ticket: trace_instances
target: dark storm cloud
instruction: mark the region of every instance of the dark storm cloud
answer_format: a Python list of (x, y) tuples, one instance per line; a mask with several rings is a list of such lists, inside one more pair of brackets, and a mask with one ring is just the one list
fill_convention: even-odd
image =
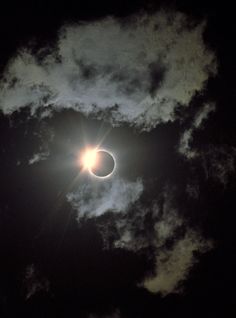
[(1, 83), (1, 90), (0, 105), (3, 113), (9, 114), (29, 104), (33, 113), (39, 108), (45, 108), (44, 117), (49, 114), (47, 107), (57, 110), (72, 108), (87, 115), (103, 115), (115, 125), (124, 122), (142, 129), (149, 130), (155, 127), (161, 122), (173, 121), (175, 117), (174, 113), (177, 106), (186, 107), (196, 93), (202, 91), (210, 75), (216, 73), (216, 65), (214, 53), (206, 48), (202, 37), (206, 23), (201, 23), (194, 26), (189, 26), (187, 17), (182, 13), (161, 11), (152, 15), (141, 14), (133, 17), (125, 23), (114, 18), (110, 17), (94, 22), (64, 26), (60, 31), (57, 46), (53, 53), (47, 55), (40, 59), (31, 53), (30, 48), (22, 49), (9, 63)]

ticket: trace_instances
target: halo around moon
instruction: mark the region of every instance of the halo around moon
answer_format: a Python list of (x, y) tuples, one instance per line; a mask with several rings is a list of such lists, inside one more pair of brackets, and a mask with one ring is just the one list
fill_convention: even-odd
[(112, 153), (104, 149), (99, 149), (96, 148), (92, 149), (87, 149), (83, 154), (81, 158), (81, 163), (86, 170), (92, 175), (97, 178), (106, 178), (110, 176), (111, 176), (114, 171), (116, 166), (116, 162), (114, 157)]
[(114, 171), (115, 167), (115, 158), (109, 151), (102, 149), (96, 151), (96, 164), (94, 165), (89, 169), (91, 174), (98, 178), (106, 178), (110, 176), (111, 176)]

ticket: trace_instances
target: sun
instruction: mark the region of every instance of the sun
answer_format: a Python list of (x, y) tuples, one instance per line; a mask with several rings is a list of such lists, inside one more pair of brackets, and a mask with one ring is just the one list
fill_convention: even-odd
[(86, 149), (82, 155), (81, 159), (81, 163), (84, 169), (91, 171), (92, 168), (95, 167), (97, 159), (97, 149), (92, 149), (88, 148), (90, 149)]
[(79, 163), (81, 167), (82, 165), (82, 171), (88, 171), (91, 176), (102, 179), (109, 177), (112, 175), (116, 167), (116, 161), (114, 155), (109, 151), (105, 149), (102, 149), (98, 147), (94, 147), (96, 148), (87, 148), (80, 154), (79, 159)]

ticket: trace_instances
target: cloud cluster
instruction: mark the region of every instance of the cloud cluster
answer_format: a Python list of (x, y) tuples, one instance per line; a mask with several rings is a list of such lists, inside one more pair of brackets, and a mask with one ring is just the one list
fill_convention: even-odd
[[(144, 285), (150, 292), (157, 293), (164, 295), (175, 292), (180, 292), (181, 290), (180, 284), (187, 278), (192, 266), (198, 261), (194, 253), (202, 254), (212, 248), (213, 242), (205, 239), (195, 230), (191, 229), (186, 221), (181, 216), (179, 211), (172, 207), (172, 200), (173, 194), (168, 191), (165, 194), (165, 201), (161, 217), (156, 220), (154, 227), (154, 244), (156, 251), (156, 267), (154, 275), (146, 278)], [(157, 206), (154, 206), (154, 214), (158, 214), (159, 210)]]
[[(153, 256), (155, 260), (155, 267), (154, 272), (143, 281), (142, 285), (152, 293), (159, 293), (163, 296), (170, 293), (181, 291), (180, 285), (187, 277), (192, 267), (198, 260), (195, 254), (197, 252), (199, 256), (212, 248), (213, 244), (211, 241), (204, 238), (197, 231), (190, 228), (187, 222), (181, 215), (180, 211), (172, 206), (172, 200), (175, 195), (172, 191), (166, 190), (163, 195), (165, 203), (161, 206), (155, 202), (150, 206), (135, 205), (134, 211), (130, 213), (126, 213), (115, 220), (118, 236), (114, 243), (114, 248), (121, 248), (136, 252), (147, 249), (149, 258)], [(106, 242), (109, 238), (111, 234), (107, 233), (108, 229), (104, 227), (101, 231), (105, 241), (105, 246), (111, 247)], [(153, 221), (147, 226), (147, 217)], [(150, 256), (150, 246), (154, 254)]]
[(129, 18), (124, 21), (109, 17), (98, 21), (64, 26), (60, 31), (56, 48), (49, 54), (42, 54), (43, 50), (37, 55), (33, 55), (28, 47), (23, 49), (10, 61), (0, 84), (0, 107), (3, 113), (10, 114), (27, 105), (31, 107), (33, 114), (39, 109), (44, 117), (50, 114), (49, 109), (56, 110), (72, 108), (84, 114), (105, 118), (115, 125), (124, 122), (142, 129), (150, 130), (162, 122), (174, 120), (174, 113), (177, 105), (187, 106), (195, 94), (203, 89), (210, 75), (216, 73), (215, 55), (205, 46), (202, 35), (206, 24), (190, 25), (186, 16), (178, 12), (171, 12), (161, 11), (153, 15), (141, 14)]
[(107, 212), (126, 212), (130, 206), (138, 200), (142, 193), (143, 189), (143, 185), (141, 179), (134, 182), (121, 179), (117, 177), (116, 178), (108, 179), (107, 181), (94, 184), (93, 182), (81, 185), (76, 192), (67, 194), (67, 199), (72, 205), (74, 209), (78, 211), (78, 218), (83, 216), (92, 217), (96, 217), (101, 215)]
[[(124, 123), (149, 131), (162, 122), (173, 121), (177, 107), (187, 108), (194, 96), (205, 88), (208, 78), (216, 73), (217, 69), (214, 53), (206, 47), (203, 38), (205, 23), (190, 25), (186, 15), (181, 13), (161, 11), (152, 15), (142, 14), (130, 17), (124, 21), (109, 17), (94, 22), (66, 25), (60, 30), (56, 47), (47, 54), (42, 51), (34, 55), (29, 48), (23, 49), (10, 61), (0, 82), (0, 108), (4, 114), (10, 114), (30, 105), (32, 114), (39, 114), (43, 117), (50, 116), (51, 112), (66, 109), (73, 109), (85, 115), (107, 120), (115, 126)], [(116, 176), (103, 182), (90, 182), (79, 185), (77, 192), (67, 193), (67, 199), (78, 214), (78, 220), (82, 217), (98, 217), (109, 211), (122, 216), (115, 220), (119, 237), (114, 243), (114, 248), (124, 248), (136, 251), (152, 246), (157, 267), (154, 276), (146, 279), (143, 284), (150, 292), (170, 293), (177, 290), (180, 282), (185, 278), (195, 261), (194, 252), (204, 252), (209, 244), (184, 224), (179, 212), (171, 206), (171, 197), (164, 195), (164, 205), (161, 209), (156, 202), (149, 202), (148, 207), (137, 203), (145, 190), (141, 180), (127, 181)], [(179, 151), (190, 159), (194, 155), (190, 145), (194, 130), (199, 129), (210, 112), (214, 110), (214, 106), (206, 104), (195, 117), (191, 127), (185, 132), (181, 140)], [(33, 281), (28, 293), (29, 297), (41, 287), (34, 282), (34, 271), (30, 270), (28, 279)], [(29, 165), (45, 158), (46, 153), (41, 152), (30, 158)], [(148, 229), (145, 216), (151, 216), (152, 224)], [(135, 208), (135, 213), (129, 213), (131, 208)]]

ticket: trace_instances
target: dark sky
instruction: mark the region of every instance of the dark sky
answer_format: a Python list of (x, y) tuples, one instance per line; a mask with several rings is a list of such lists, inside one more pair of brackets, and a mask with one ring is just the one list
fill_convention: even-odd
[[(39, 1), (22, 1), (16, 5), (10, 2), (0, 14), (1, 53), (0, 58), (0, 317), (72, 317), (95, 318), (208, 317), (234, 317), (236, 313), (236, 287), (235, 192), (236, 188), (235, 171), (236, 146), (234, 109), (235, 105), (235, 19), (233, 9), (226, 3), (210, 5), (205, 1), (140, 1), (115, 2), (65, 1), (58, 3)], [(112, 153), (116, 160), (116, 171), (108, 179), (97, 179), (81, 169), (78, 163), (84, 148), (99, 145)]]

